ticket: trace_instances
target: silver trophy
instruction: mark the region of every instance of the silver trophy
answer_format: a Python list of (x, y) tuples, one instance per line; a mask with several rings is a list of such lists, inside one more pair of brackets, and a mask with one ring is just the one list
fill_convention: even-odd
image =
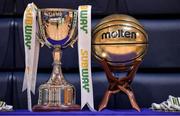
[(53, 48), (53, 70), (50, 78), (47, 83), (40, 85), (39, 90), (39, 95), (38, 104), (33, 107), (33, 111), (60, 111), (79, 110), (80, 106), (76, 104), (76, 100), (75, 102), (76, 96), (75, 87), (71, 84), (68, 83), (64, 78), (61, 68), (61, 60), (62, 52), (61, 50), (69, 46), (74, 46), (72, 45), (76, 42), (77, 28), (77, 10), (68, 9), (54, 8), (47, 8), (45, 9), (38, 9), (38, 17), (37, 17), (39, 29), (38, 38), (41, 44), (44, 44), (49, 47)]

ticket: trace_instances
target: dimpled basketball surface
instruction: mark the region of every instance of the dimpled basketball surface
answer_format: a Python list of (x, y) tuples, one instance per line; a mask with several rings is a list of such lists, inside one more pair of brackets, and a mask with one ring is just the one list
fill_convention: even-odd
[(99, 24), (96, 25), (93, 31), (92, 48), (93, 55), (94, 55), (96, 59), (100, 60), (105, 59), (110, 65), (114, 66), (121, 65), (125, 66), (133, 64), (134, 60), (142, 59), (143, 58), (145, 54), (147, 49), (148, 43), (147, 35), (143, 27), (136, 19), (132, 17), (127, 15), (114, 14), (109, 16), (108, 16), (101, 20)]

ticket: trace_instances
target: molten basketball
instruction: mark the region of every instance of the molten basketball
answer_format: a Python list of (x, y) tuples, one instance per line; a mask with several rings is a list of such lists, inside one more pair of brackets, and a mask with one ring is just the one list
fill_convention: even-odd
[(93, 31), (92, 48), (93, 55), (94, 55), (96, 59), (100, 60), (105, 59), (110, 65), (114, 66), (121, 65), (125, 66), (132, 65), (133, 61), (136, 60), (140, 59), (141, 60), (144, 56), (146, 52), (148, 43), (148, 38), (143, 26), (134, 18), (130, 16), (126, 15), (115, 14), (106, 17), (100, 21), (100, 23), (96, 25)]

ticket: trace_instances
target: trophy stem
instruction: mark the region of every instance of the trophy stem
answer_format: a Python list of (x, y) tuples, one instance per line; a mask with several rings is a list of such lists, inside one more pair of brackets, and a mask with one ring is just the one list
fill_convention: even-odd
[(36, 105), (33, 107), (33, 111), (67, 111), (76, 110), (80, 110), (80, 106), (76, 104), (75, 105), (76, 96), (75, 91), (75, 87), (67, 82), (66, 82), (62, 73), (61, 66), (61, 59), (62, 53), (60, 47), (55, 47), (55, 48), (53, 51), (53, 60), (54, 58), (53, 66), (53, 70), (50, 78), (47, 83), (43, 84), (39, 87), (39, 94), (38, 105)]
[(54, 48), (52, 55), (53, 53), (53, 61), (54, 59), (53, 66), (53, 70), (50, 78), (47, 83), (50, 84), (56, 85), (65, 84), (66, 82), (62, 73), (61, 64), (61, 60), (62, 52), (60, 48), (61, 47), (55, 47), (55, 50)]

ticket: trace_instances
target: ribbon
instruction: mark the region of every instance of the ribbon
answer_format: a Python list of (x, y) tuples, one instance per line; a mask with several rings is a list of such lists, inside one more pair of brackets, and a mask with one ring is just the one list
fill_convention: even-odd
[(78, 13), (78, 44), (79, 68), (80, 73), (81, 89), (81, 110), (87, 103), (88, 108), (92, 111), (94, 111), (94, 106), (93, 89), (92, 81), (91, 66), (91, 6), (89, 5), (81, 5), (83, 6), (79, 6)]
[(36, 33), (38, 30), (36, 21), (37, 15), (37, 8), (34, 3), (29, 3), (31, 4), (28, 4), (25, 10), (23, 20), (23, 31), (24, 39), (25, 57), (25, 71), (23, 85), (22, 91), (25, 91), (27, 88), (27, 94), (28, 106), (28, 110), (31, 111), (32, 111), (31, 98), (31, 91), (34, 95), (35, 94), (35, 90), (36, 82), (37, 71), (39, 55), (39, 43), (37, 39), (36, 38)]

